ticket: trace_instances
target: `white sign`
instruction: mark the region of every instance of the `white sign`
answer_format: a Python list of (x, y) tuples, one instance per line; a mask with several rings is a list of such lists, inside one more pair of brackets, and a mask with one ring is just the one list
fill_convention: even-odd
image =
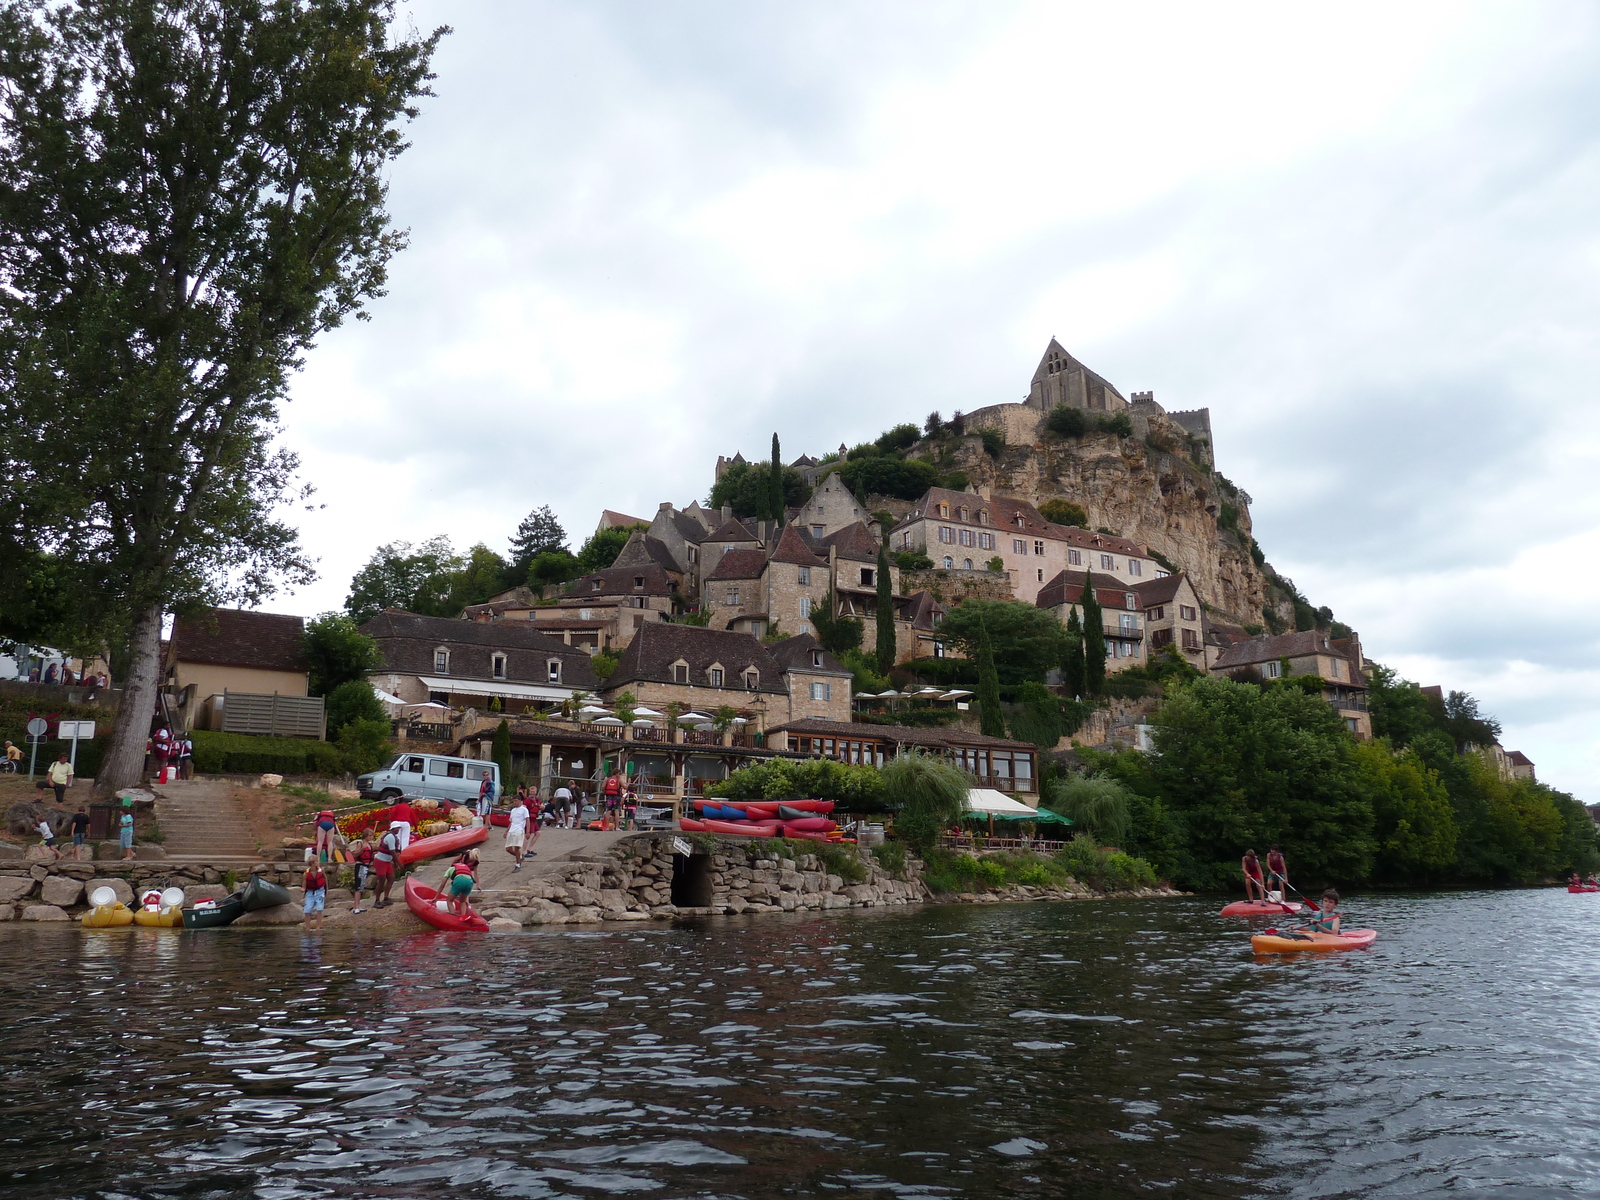
[(67, 740), (72, 739), (87, 740), (95, 738), (95, 722), (91, 720), (75, 721), (64, 721), (58, 722), (58, 740)]
[(35, 717), (29, 720), (27, 724), (27, 731), (30, 736), (36, 738), (41, 738), (48, 732), (48, 722), (42, 718)]
[(672, 839), (672, 848), (675, 854), (690, 856), (692, 853), (693, 847), (683, 838), (675, 836)]

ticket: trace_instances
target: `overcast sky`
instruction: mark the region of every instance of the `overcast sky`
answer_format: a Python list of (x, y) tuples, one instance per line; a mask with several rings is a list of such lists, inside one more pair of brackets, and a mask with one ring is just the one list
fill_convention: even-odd
[(402, 9), (420, 29), (448, 22), (435, 88), (392, 180), (391, 211), (413, 238), (372, 318), (326, 337), (295, 384), (284, 432), (325, 506), (302, 523), (322, 581), (266, 607), (308, 614), (342, 606), (350, 576), (381, 542), (444, 535), (501, 549), (527, 510), (551, 503), (578, 544), (606, 506), (648, 518), (662, 500), (704, 499), (718, 453), (764, 457), (775, 428), (787, 458), (869, 438), (898, 421), (1021, 398), (1050, 336), (1127, 393), (1150, 388), (1167, 408), (1211, 407), (1219, 468), (1252, 495), (1257, 535), (1276, 567), (1361, 632), (1369, 654), (1419, 681), (1474, 691), (1548, 781), (1600, 802), (1600, 490), (1595, 487), (1600, 342), (1600, 9), (1590, 3), (1255, 5), (519, 3), (449, 2)]

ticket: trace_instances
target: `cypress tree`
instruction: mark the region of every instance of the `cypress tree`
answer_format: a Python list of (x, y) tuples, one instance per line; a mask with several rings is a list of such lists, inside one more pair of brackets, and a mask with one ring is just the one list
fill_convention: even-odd
[(876, 657), (879, 674), (887, 674), (896, 661), (896, 645), (891, 577), (886, 546), (880, 545), (877, 558), (876, 635)]
[(1082, 595), (1084, 675), (1084, 695), (1097, 696), (1102, 693), (1105, 675), (1106, 647), (1102, 611), (1095, 596), (1092, 572), (1087, 572)]
[(998, 676), (994, 661), (992, 646), (986, 627), (982, 627), (978, 653), (978, 675), (977, 692), (979, 705), (981, 731), (985, 736), (1006, 737), (1006, 728), (1001, 706)]
[(785, 516), (785, 503), (783, 481), (783, 473), (778, 436), (775, 431), (772, 437), (771, 460), (769, 470), (768, 493), (768, 506), (771, 518), (781, 525)]
[(511, 764), (510, 734), (508, 720), (502, 719), (497, 726), (492, 740), (492, 758), (499, 766), (501, 795), (506, 789), (510, 778)]
[(1065, 633), (1062, 663), (1063, 681), (1069, 694), (1080, 699), (1085, 693), (1085, 656), (1083, 628), (1075, 607), (1069, 615)]

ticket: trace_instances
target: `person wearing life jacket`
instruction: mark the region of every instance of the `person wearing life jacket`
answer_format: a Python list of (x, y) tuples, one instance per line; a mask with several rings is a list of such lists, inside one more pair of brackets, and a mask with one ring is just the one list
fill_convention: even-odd
[(1277, 844), (1271, 844), (1266, 862), (1267, 874), (1267, 888), (1269, 893), (1275, 891), (1279, 900), (1287, 899), (1288, 884), (1286, 860)]
[(329, 808), (318, 813), (315, 824), (316, 832), (314, 849), (317, 861), (324, 863), (328, 861), (332, 848), (332, 840), (336, 825), (334, 813)]
[(448, 896), (451, 910), (462, 918), (471, 914), (470, 895), (476, 882), (475, 873), (478, 866), (478, 853), (475, 849), (462, 854), (448, 869), (440, 888), (440, 893)]
[(1265, 888), (1262, 877), (1261, 863), (1253, 849), (1247, 849), (1241, 860), (1241, 865), (1247, 892), (1247, 901), (1265, 901)]
[(1340, 896), (1334, 888), (1328, 888), (1322, 895), (1319, 916), (1306, 927), (1308, 932), (1339, 934), (1342, 915), (1336, 911)]

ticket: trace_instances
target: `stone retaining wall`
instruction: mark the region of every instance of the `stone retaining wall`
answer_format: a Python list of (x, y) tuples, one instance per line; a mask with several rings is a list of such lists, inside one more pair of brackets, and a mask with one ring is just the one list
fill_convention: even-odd
[[(132, 907), (136, 895), (152, 888), (183, 887), (187, 905), (201, 899), (216, 899), (228, 893), (223, 881), (227, 869), (192, 863), (177, 864), (161, 861), (40, 861), (40, 847), (29, 847), (29, 861), (6, 860), (0, 867), (0, 923), (17, 919), (42, 921), (71, 919), (72, 910), (87, 908), (88, 896), (100, 886), (112, 886), (119, 901)], [(299, 884), (305, 865), (298, 863), (259, 863), (248, 869), (233, 868), (238, 884), (254, 873), (287, 887)]]

